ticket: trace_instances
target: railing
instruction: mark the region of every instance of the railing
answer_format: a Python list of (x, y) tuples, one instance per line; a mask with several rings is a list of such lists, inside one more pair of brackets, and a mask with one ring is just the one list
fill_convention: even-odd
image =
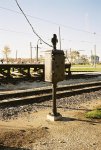
[[(39, 74), (43, 75), (44, 78), (45, 69), (45, 65), (43, 64), (0, 64), (0, 75), (1, 73), (4, 77), (5, 76), (9, 78), (9, 77), (13, 76), (14, 73), (16, 76), (16, 72), (20, 73), (21, 74), (23, 75), (21, 76), (26, 76), (30, 77), (33, 73), (37, 72)], [(70, 71), (71, 65), (72, 64), (65, 64), (65, 72), (69, 74), (67, 75), (71, 75), (71, 69)]]

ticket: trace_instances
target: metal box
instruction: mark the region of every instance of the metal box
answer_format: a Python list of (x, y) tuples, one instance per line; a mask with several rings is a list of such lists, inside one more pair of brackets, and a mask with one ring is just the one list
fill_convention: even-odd
[(64, 52), (61, 50), (48, 50), (50, 51), (46, 51), (45, 56), (45, 81), (49, 82), (56, 83), (60, 81), (63, 81), (64, 79), (65, 65), (65, 61)]

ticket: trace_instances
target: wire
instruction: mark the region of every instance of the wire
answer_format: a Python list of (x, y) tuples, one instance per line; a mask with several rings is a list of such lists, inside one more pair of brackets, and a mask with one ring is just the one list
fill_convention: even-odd
[[(11, 32), (11, 33), (24, 34), (31, 35), (31, 33), (24, 32), (18, 31), (7, 29), (1, 28), (0, 26), (0, 31)], [(79, 42), (90, 43), (94, 43), (91, 41), (76, 41), (74, 39), (75, 42)], [(101, 43), (101, 41), (96, 41), (100, 43)], [(100, 36), (101, 36), (101, 35), (100, 34)], [(73, 40), (72, 40), (72, 41), (73, 41)]]
[[(69, 26), (62, 24), (57, 23), (52, 21), (41, 18), (29, 15), (30, 14), (26, 14), (26, 16), (30, 16), (28, 17), (36, 19), (43, 21), (56, 25), (66, 28), (68, 28), (76, 31), (85, 32), (91, 34), (95, 34), (95, 32), (91, 32), (86, 30), (81, 29), (70, 26)], [(23, 14), (19, 12), (11, 9), (0, 6), (0, 9), (2, 9), (16, 13), (21, 14)], [(101, 34), (96, 33), (96, 36), (101, 36)]]
[[(26, 16), (30, 16), (28, 17), (32, 18), (43, 21), (53, 24), (60, 26), (59, 25), (59, 24), (51, 21), (49, 20), (48, 20), (41, 18), (29, 15), (30, 14), (26, 14)], [(0, 9), (6, 10), (12, 12), (20, 14), (23, 14), (19, 12), (8, 8), (2, 7), (0, 5)]]
[[(61, 24), (48, 20), (41, 18), (29, 15), (30, 14), (26, 14), (26, 16), (29, 16), (31, 18), (37, 19), (42, 21), (50, 23), (56, 25), (66, 28), (70, 28), (69, 29), (81, 32), (84, 32), (89, 34), (93, 34), (96, 32), (91, 32), (86, 30), (80, 29), (74, 27)], [(16, 13), (21, 14), (20, 12), (10, 9), (3, 7), (0, 6), (0, 9), (2, 9)], [(95, 33), (98, 35), (96, 36), (101, 36), (101, 34)]]
[(16, 3), (22, 13), (30, 26), (31, 27), (33, 32), (42, 42), (51, 47), (53, 47), (53, 46), (44, 41), (41, 37), (37, 34), (32, 25), (28, 19), (24, 12), (17, 1), (18, 0), (15, 0)]
[(7, 8), (3, 7), (0, 6), (0, 9), (3, 9), (9, 11), (16, 13), (21, 14), (20, 12)]
[(0, 28), (0, 31), (4, 31), (9, 32), (16, 33), (20, 34), (18, 33), (23, 34), (27, 34), (27, 35), (32, 33), (28, 33), (17, 31), (12, 30), (8, 29)]

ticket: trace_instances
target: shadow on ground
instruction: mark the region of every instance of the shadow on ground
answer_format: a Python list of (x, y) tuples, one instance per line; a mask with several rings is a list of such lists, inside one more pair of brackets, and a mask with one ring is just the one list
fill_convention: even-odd
[(1, 145), (0, 146), (0, 150), (31, 150), (29, 149), (21, 148), (9, 147)]
[[(15, 77), (17, 78), (11, 76), (9, 77), (0, 76), (0, 85), (2, 83), (9, 84), (7, 83), (18, 84), (20, 82), (26, 81), (31, 82), (38, 81), (42, 82), (40, 81), (44, 81), (44, 77), (39, 75), (35, 76), (32, 76), (34, 77), (28, 76), (17, 77), (19, 78)], [(95, 73), (97, 74), (92, 73), (88, 74), (90, 73), (85, 74), (87, 73), (80, 73), (82, 74), (75, 73), (77, 74), (65, 75), (65, 80), (72, 79), (82, 79), (95, 78), (101, 76), (101, 74), (97, 73), (99, 74)]]
[(92, 124), (92, 125), (101, 124), (101, 119), (83, 119), (73, 118), (69, 117), (71, 118), (67, 117), (62, 117), (60, 121), (66, 122), (71, 121), (75, 121), (86, 122)]

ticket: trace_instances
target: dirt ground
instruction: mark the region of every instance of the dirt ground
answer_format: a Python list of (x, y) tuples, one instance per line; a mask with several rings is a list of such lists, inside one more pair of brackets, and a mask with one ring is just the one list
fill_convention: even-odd
[(98, 105), (101, 105), (101, 100), (97, 100), (97, 101), (88, 102), (84, 104), (80, 105), (80, 108), (76, 110), (77, 109), (68, 109), (58, 108), (58, 112), (62, 115), (62, 119), (59, 121), (52, 122), (52, 121), (47, 120), (47, 115), (51, 112), (51, 108), (44, 109), (37, 112), (25, 113), (21, 116), (17, 118), (6, 121), (0, 121), (0, 150), (101, 150), (101, 119), (97, 120), (91, 119), (86, 119), (84, 113), (90, 109), (92, 109)]

